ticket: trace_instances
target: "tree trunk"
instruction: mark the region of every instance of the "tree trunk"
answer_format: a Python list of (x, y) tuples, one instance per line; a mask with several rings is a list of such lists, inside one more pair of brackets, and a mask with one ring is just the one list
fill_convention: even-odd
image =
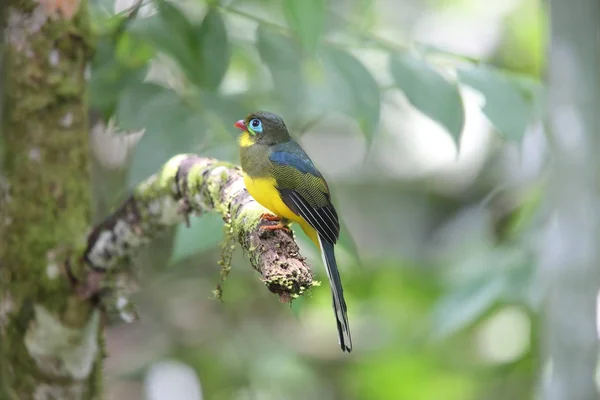
[(64, 255), (75, 238), (84, 238), (90, 219), (90, 190), (85, 70), (90, 54), (90, 34), (86, 5), (78, 0), (3, 0), (4, 41), (3, 50), (4, 108), (0, 125), (4, 150), (0, 180), (0, 337), (0, 397), (10, 399), (87, 399), (97, 397), (100, 389), (100, 315), (85, 302), (76, 298), (64, 273)]
[(596, 318), (597, 296), (600, 285), (600, 253), (598, 243), (600, 222), (598, 177), (600, 142), (600, 47), (598, 43), (598, 23), (600, 19), (600, 2), (596, 0), (550, 0), (551, 43), (548, 73), (549, 105), (548, 124), (553, 154), (553, 170), (551, 174), (551, 186), (547, 199), (550, 212), (540, 256), (540, 282), (544, 291), (544, 362), (546, 366), (541, 393), (544, 400), (590, 400), (598, 398), (596, 379), (598, 344)]

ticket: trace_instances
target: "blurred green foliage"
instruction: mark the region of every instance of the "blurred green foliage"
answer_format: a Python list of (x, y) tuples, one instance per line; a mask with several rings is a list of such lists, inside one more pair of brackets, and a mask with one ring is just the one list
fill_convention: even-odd
[[(403, 39), (424, 17), (452, 9), (467, 15), (478, 7), (474, 1), (385, 2), (368, 0), (204, 1), (144, 0), (140, 7), (127, 3), (116, 14), (113, 0), (95, 0), (90, 5), (99, 40), (90, 81), (91, 107), (125, 131), (146, 130), (134, 153), (127, 186), (131, 188), (175, 153), (190, 152), (238, 162), (235, 121), (258, 108), (279, 112), (330, 181), (345, 226), (338, 250), (356, 349), (349, 357), (338, 351), (328, 289), (323, 285), (290, 307), (279, 304), (258, 281), (243, 254), (235, 254), (233, 270), (224, 285), (223, 303), (208, 299), (219, 280), (219, 243), (222, 237), (221, 220), (206, 214), (177, 229), (172, 248), (156, 246), (151, 251), (170, 252), (168, 265), (160, 265), (145, 277), (140, 298), (142, 325), (115, 326), (109, 335), (108, 387), (116, 391), (127, 382), (139, 382), (152, 361), (173, 357), (195, 368), (207, 399), (478, 399), (531, 398), (534, 388), (536, 298), (532, 243), (543, 175), (537, 170), (525, 177), (521, 163), (505, 161), (516, 148), (519, 160), (533, 159), (526, 141), (535, 139), (532, 129), (541, 117), (543, 88), (539, 82), (543, 10), (535, 0), (520, 0), (498, 25), (498, 39), (479, 56), (463, 54), (436, 44)], [(483, 154), (481, 163), (465, 161), (450, 174), (430, 166), (409, 151), (411, 140), (436, 128), (444, 130), (460, 151), (453, 159), (469, 158), (462, 152), (479, 109), (489, 124), (476, 135), (492, 134), (474, 153)], [(525, 321), (531, 332), (508, 328), (509, 336), (484, 329), (504, 315), (509, 325)], [(317, 279), (324, 280), (319, 257), (300, 231), (296, 232), (304, 253), (314, 265)], [(443, 146), (440, 138), (422, 144), (429, 150)], [(466, 91), (475, 91), (483, 99), (474, 103)], [(508, 305), (518, 311), (503, 314)]]
[(398, 87), (406, 96), (412, 105), (444, 126), (457, 142), (463, 130), (464, 122), (464, 111), (461, 97), (456, 83), (451, 83), (443, 77), (426, 61), (418, 59), (408, 52), (392, 57), (391, 70)]

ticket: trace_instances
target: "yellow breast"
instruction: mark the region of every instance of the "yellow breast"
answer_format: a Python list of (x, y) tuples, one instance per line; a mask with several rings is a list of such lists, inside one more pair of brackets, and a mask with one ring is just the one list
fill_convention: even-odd
[(320, 247), (316, 232), (302, 217), (294, 213), (281, 199), (279, 192), (276, 187), (274, 178), (252, 178), (244, 173), (244, 182), (247, 189), (250, 194), (256, 201), (276, 215), (297, 223), (298, 223), (306, 234), (319, 249)]
[(244, 173), (244, 182), (247, 189), (250, 194), (256, 201), (276, 215), (296, 222), (300, 222), (303, 220), (292, 211), (287, 206), (281, 199), (280, 195), (275, 185), (275, 178), (252, 178)]

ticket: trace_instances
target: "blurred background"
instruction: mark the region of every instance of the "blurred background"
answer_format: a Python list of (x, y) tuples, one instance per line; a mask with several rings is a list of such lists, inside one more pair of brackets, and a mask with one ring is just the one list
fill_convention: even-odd
[(141, 291), (135, 296), (141, 320), (132, 324), (114, 321), (107, 333), (106, 387), (108, 399), (245, 399), (365, 399), (454, 400), (532, 399), (539, 379), (538, 297), (534, 277), (535, 265), (534, 240), (539, 229), (540, 198), (545, 180), (546, 142), (540, 121), (542, 99), (541, 74), (545, 67), (546, 12), (539, 0), (506, 0), (489, 3), (477, 0), (178, 0), (90, 0), (93, 25), (100, 39), (90, 76), (96, 220), (101, 219), (125, 198), (128, 191), (177, 153), (190, 152), (239, 163), (234, 122), (259, 108), (282, 114), (291, 131), (327, 179), (345, 228), (337, 250), (355, 348), (350, 355), (340, 352), (325, 272), (318, 255), (299, 229), (297, 238), (322, 285), (289, 306), (267, 291), (240, 250), (235, 253), (232, 271), (224, 284), (222, 302), (212, 297), (220, 278), (222, 222), (217, 215), (207, 215), (172, 230), (138, 258)]

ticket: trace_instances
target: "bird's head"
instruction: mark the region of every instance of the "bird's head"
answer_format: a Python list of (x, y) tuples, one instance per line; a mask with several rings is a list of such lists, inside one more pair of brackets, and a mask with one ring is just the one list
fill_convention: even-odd
[(249, 114), (244, 120), (237, 121), (234, 126), (240, 129), (242, 133), (239, 140), (240, 146), (244, 147), (248, 147), (255, 144), (272, 145), (285, 142), (289, 140), (290, 136), (286, 126), (282, 118), (272, 113), (264, 111), (258, 111)]

